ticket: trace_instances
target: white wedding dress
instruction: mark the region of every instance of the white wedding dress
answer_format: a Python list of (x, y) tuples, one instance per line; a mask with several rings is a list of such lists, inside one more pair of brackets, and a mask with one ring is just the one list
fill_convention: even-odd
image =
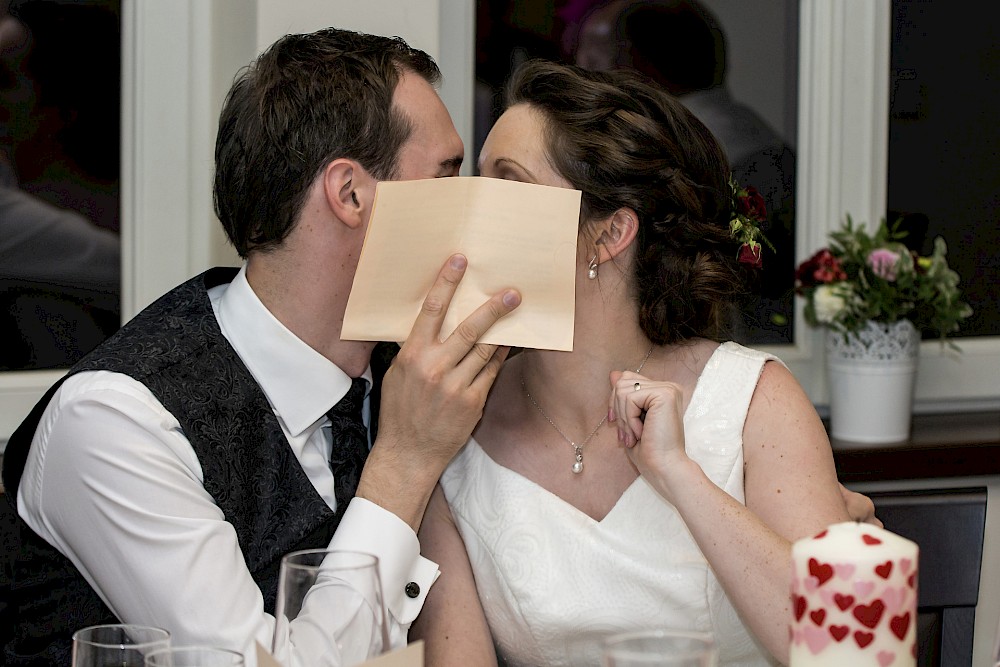
[[(521, 475), (495, 463), (472, 438), (440, 480), (469, 554), (480, 598), (491, 630), (501, 665), (542, 667), (600, 665), (599, 640), (613, 633), (648, 628), (682, 628), (713, 633), (720, 651), (720, 665), (774, 665), (745, 628), (676, 510), (640, 477), (628, 488), (604, 519), (598, 522)], [(742, 429), (751, 397), (765, 361), (776, 357), (726, 342), (716, 349), (701, 375), (684, 418), (688, 455), (699, 463), (710, 479), (739, 501), (744, 503)]]

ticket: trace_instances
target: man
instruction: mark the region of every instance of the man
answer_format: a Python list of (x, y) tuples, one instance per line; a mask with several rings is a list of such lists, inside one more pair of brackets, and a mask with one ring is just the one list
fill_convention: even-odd
[[(394, 39), (328, 29), (280, 39), (237, 77), (222, 110), (216, 147), (215, 206), (230, 240), (246, 261), (241, 270), (213, 269), (167, 293), (71, 370), (67, 378), (46, 395), (8, 443), (4, 473), (6, 490), (21, 518), (22, 543), (12, 584), (17, 626), (5, 652), (10, 665), (67, 663), (72, 631), (90, 624), (120, 621), (166, 627), (176, 643), (227, 646), (252, 655), (253, 641), (270, 644), (279, 559), (291, 550), (331, 546), (378, 555), (393, 646), (400, 646), (438, 572), (435, 564), (421, 558), (415, 533), (438, 476), (472, 431), (507, 349), (476, 342), (494, 322), (517, 306), (521, 296), (511, 289), (494, 296), (442, 342), (440, 324), (467, 263), (457, 255), (443, 266), (403, 347), (380, 383), (385, 358), (372, 357), (373, 343), (340, 340), (340, 328), (379, 180), (456, 176), (464, 148), (435, 89), (439, 71), (428, 55)], [(369, 394), (364, 403), (374, 442), (366, 462), (348, 446), (352, 417), (328, 411), (341, 400), (361, 404), (356, 392)], [(338, 655), (334, 636), (322, 656), (302, 655), (303, 664), (337, 664), (360, 656)], [(365, 610), (329, 609), (331, 625)]]

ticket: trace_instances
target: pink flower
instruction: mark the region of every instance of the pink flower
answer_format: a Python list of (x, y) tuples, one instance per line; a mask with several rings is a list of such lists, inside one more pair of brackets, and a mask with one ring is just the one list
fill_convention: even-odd
[(888, 249), (881, 248), (871, 251), (867, 257), (867, 263), (875, 275), (890, 282), (895, 281), (897, 276), (897, 271), (900, 255)]

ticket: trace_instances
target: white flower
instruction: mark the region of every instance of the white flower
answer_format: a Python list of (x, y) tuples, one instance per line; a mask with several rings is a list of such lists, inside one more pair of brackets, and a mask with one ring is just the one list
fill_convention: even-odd
[(817, 322), (824, 324), (829, 324), (835, 321), (838, 315), (845, 310), (846, 304), (844, 297), (833, 285), (820, 285), (815, 290), (813, 296), (813, 303)]

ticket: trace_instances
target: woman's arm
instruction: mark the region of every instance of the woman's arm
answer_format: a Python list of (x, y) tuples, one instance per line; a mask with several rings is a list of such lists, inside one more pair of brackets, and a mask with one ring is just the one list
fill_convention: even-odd
[[(615, 378), (613, 408), (632, 461), (657, 491), (677, 508), (735, 608), (763, 645), (778, 659), (787, 663), (791, 541), (817, 532), (830, 523), (849, 520), (838, 486), (828, 440), (812, 405), (789, 372), (779, 364), (767, 362), (757, 386), (744, 427), (745, 507), (713, 483), (684, 450), (682, 389), (674, 383), (649, 381), (630, 373)], [(637, 379), (642, 390), (633, 389)]]
[(428, 594), (422, 610), (411, 627), (410, 640), (424, 639), (425, 643), (425, 663), (438, 667), (475, 665), (485, 667), (496, 666), (497, 662), (491, 634), (479, 599), (472, 570), (463, 540), (455, 523), (442, 490), (439, 485), (433, 493), (419, 532), (419, 538), (424, 556), (438, 563), (441, 575)]

